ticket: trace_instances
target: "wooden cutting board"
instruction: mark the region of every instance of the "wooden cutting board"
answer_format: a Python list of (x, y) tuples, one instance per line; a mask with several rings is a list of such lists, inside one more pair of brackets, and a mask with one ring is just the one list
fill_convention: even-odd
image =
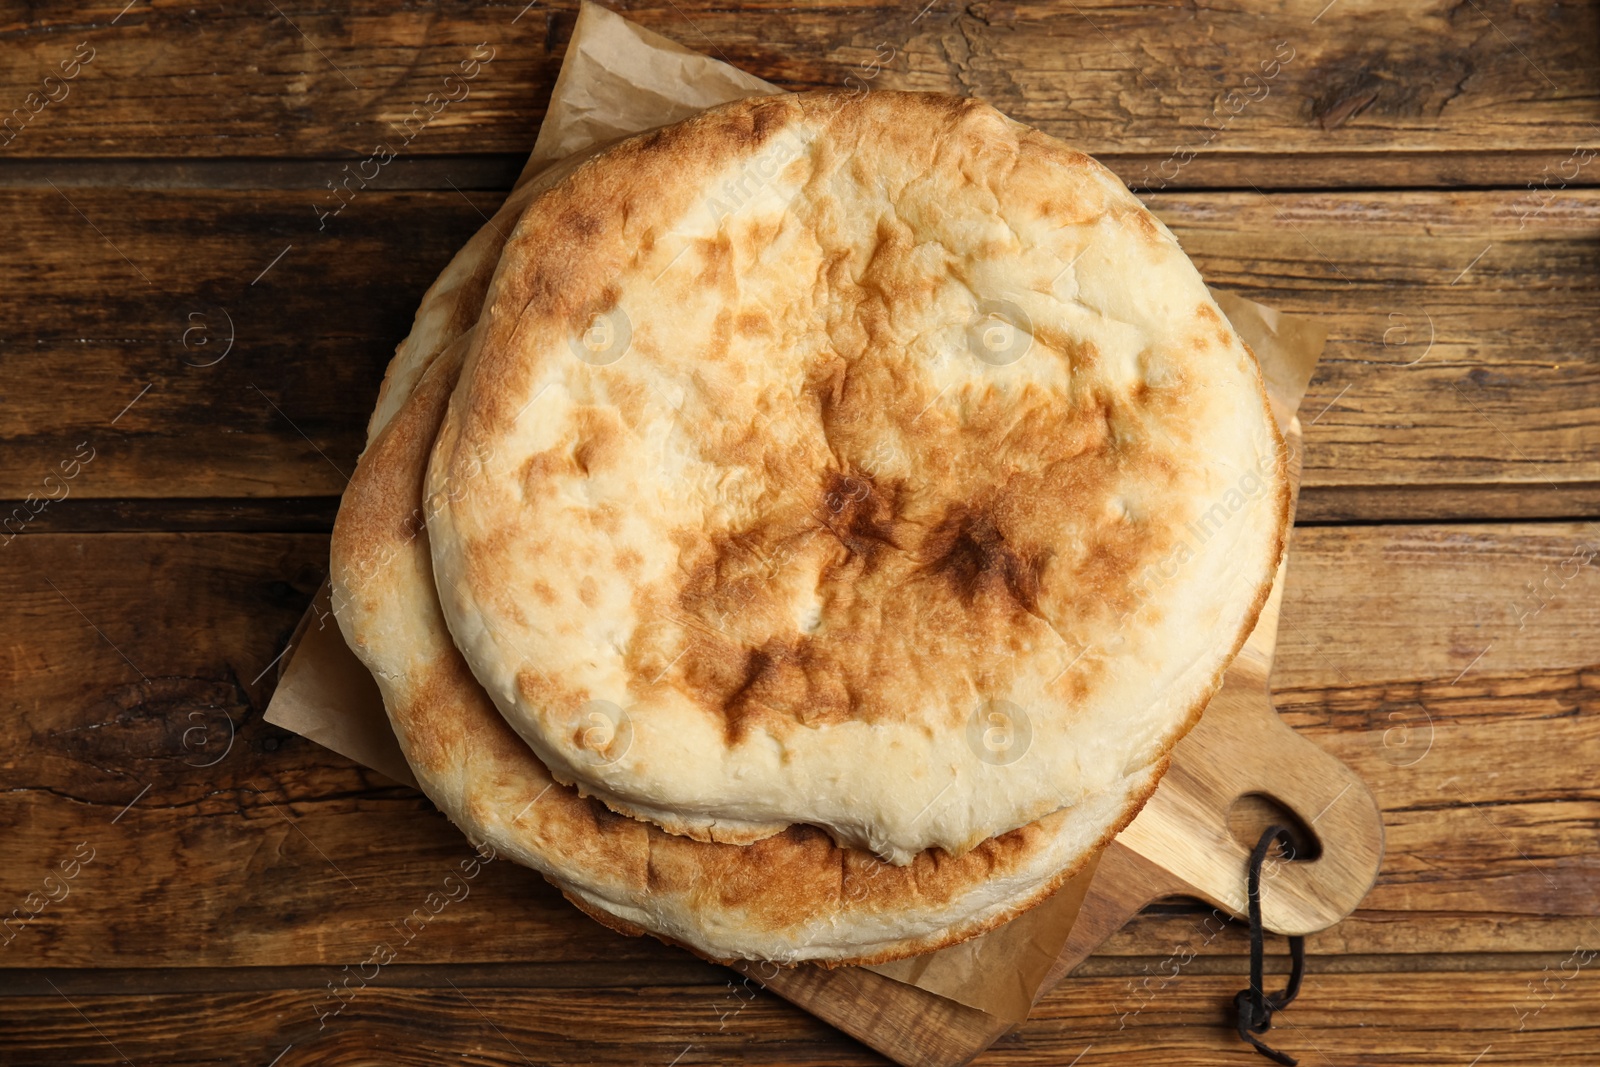
[[(1136, 820), (1104, 850), (1070, 934), (1037, 995), (1041, 997), (1151, 901), (1177, 896), (1195, 897), (1240, 917), (1246, 912), (1246, 861), (1263, 824), (1261, 816), (1274, 806), (1290, 814), (1300, 854), (1263, 874), (1263, 925), (1279, 934), (1308, 934), (1332, 926), (1354, 910), (1376, 879), (1384, 847), (1381, 814), (1373, 794), (1349, 767), (1283, 723), (1272, 704), (1269, 679), (1275, 649), (1286, 566), (1285, 559), (1257, 625), (1198, 724), (1174, 750), (1170, 769)], [(1017, 1024), (864, 968), (825, 969), (807, 964), (760, 976), (763, 985), (900, 1063), (944, 1067), (968, 1063)], [(1300, 433), (1297, 419), (1289, 428), (1294, 483), (1298, 486)], [(1248, 827), (1236, 835), (1230, 824)]]

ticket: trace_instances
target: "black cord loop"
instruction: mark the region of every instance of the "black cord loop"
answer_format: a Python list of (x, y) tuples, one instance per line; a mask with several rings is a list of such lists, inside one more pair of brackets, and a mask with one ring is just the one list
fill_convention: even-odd
[(1248, 910), (1250, 941), (1250, 987), (1239, 992), (1234, 999), (1239, 1036), (1264, 1056), (1285, 1067), (1297, 1067), (1298, 1060), (1285, 1053), (1271, 1048), (1256, 1036), (1270, 1031), (1273, 1014), (1287, 1007), (1298, 995), (1304, 971), (1304, 937), (1290, 936), (1291, 972), (1285, 990), (1271, 994), (1264, 993), (1264, 929), (1262, 924), (1260, 894), (1261, 870), (1267, 854), (1275, 843), (1281, 846), (1288, 856), (1293, 856), (1293, 842), (1286, 828), (1274, 825), (1264, 832), (1250, 856), (1248, 871)]

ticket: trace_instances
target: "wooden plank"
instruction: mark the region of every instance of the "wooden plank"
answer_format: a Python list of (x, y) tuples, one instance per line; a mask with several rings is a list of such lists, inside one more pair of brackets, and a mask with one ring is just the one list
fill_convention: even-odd
[[(873, 1065), (886, 1061), (753, 985), (657, 985), (634, 989), (553, 990), (443, 983), (434, 988), (394, 988), (382, 973), (352, 994), (341, 1015), (318, 1019), (331, 999), (324, 985), (240, 992), (89, 994), (39, 984), (35, 994), (0, 998), (0, 1034), (13, 1064), (79, 1064), (244, 1062), (292, 1067), (307, 1064), (362, 1062), (433, 1064), (449, 1059), (479, 1064), (578, 1063)], [(1589, 1062), (1600, 1027), (1600, 983), (1594, 980), (1594, 950), (1579, 950), (1538, 967), (1447, 973), (1391, 971), (1333, 974), (1311, 970), (1297, 1003), (1279, 1017), (1269, 1040), (1309, 1065), (1347, 1063), (1460, 1067), (1476, 1061), (1510, 1067)], [(1043, 1001), (1026, 1024), (1003, 1039), (978, 1062), (996, 1067), (1059, 1067), (1082, 1055), (1085, 1063), (1139, 1065), (1166, 1062), (1225, 1067), (1254, 1061), (1229, 1024), (1229, 1007), (1245, 976), (1181, 971), (1160, 983), (1130, 985), (1122, 976), (1071, 977)]]
[[(383, 988), (435, 989), (454, 984), (461, 988), (567, 989), (634, 988), (644, 986), (725, 986), (743, 979), (731, 968), (718, 967), (684, 954), (673, 959), (606, 962), (388, 964), (382, 968)], [(325, 986), (327, 968), (314, 966), (128, 967), (98, 966), (90, 968), (0, 968), (0, 997), (40, 995), (54, 988), (70, 995), (110, 995), (134, 992), (149, 994), (264, 991)], [(1310, 955), (1307, 970), (1313, 974), (1466, 973), (1488, 971), (1547, 971), (1569, 964), (1570, 951), (1551, 952), (1482, 952)], [(1158, 970), (1165, 957), (1097, 954), (1080, 963), (1072, 977), (1139, 979)], [(1250, 965), (1246, 952), (1220, 955), (1197, 954), (1179, 969), (1183, 975), (1247, 975)], [(1268, 975), (1286, 975), (1289, 962), (1273, 943), (1265, 965)]]
[[(127, 499), (62, 498), (35, 514), (25, 528), (27, 533), (164, 532), (199, 531), (224, 532), (330, 532), (339, 506), (339, 497), (324, 497)], [(24, 500), (0, 501), (0, 517), (26, 505)]]
[(487, 989), (445, 985), (432, 989), (385, 988), (380, 971), (372, 984), (340, 991), (345, 1007), (324, 985), (257, 993), (97, 996), (59, 994), (44, 985), (42, 995), (0, 997), (0, 1034), (9, 1064), (239, 1063), (293, 1067), (316, 1064), (436, 1065), (444, 1062), (522, 1067), (532, 1064), (669, 1064), (740, 1063), (825, 1067), (885, 1062), (827, 1025), (765, 993), (739, 985), (583, 990)]
[[(483, 220), (463, 194), (375, 194), (354, 204), (320, 235), (310, 193), (164, 193), (48, 189), (0, 195), (0, 227), (15, 235), (18, 251), (0, 266), (0, 285), (19, 287), (1, 301), (7, 374), (0, 498), (101, 498), (337, 496), (361, 446), (366, 418), (393, 347), (407, 333), (420, 296)], [(62, 488), (59, 474), (77, 453), (90, 458)], [(492, 212), (498, 196), (483, 199)]]
[[(499, 199), (489, 193), (366, 192), (320, 234), (309, 194), (290, 192), (176, 192), (48, 188), (0, 191), (0, 229), (14, 234), (19, 253), (0, 263), (0, 340), (8, 365), (0, 455), (0, 500), (63, 492), (43, 481), (87, 441), (95, 457), (66, 488), (72, 498), (336, 496), (357, 454), (383, 366), (431, 279)], [(1317, 316), (1331, 330), (1326, 355), (1306, 399), (1304, 520), (1588, 516), (1600, 510), (1600, 363), (1590, 336), (1600, 272), (1591, 247), (1600, 233), (1600, 191), (1568, 191), (1536, 215), (1517, 192), (1312, 194), (1192, 193), (1151, 198), (1212, 282), (1279, 308)]]
[[(550, 963), (438, 964), (418, 965), (394, 962), (381, 966), (382, 988), (442, 989), (452, 983), (461, 988), (571, 989), (633, 988), (643, 986), (725, 986), (735, 979), (730, 972), (685, 954), (667, 960), (565, 961)], [(103, 995), (134, 992), (149, 994), (264, 991), (303, 988), (324, 988), (330, 976), (328, 967), (254, 966), (133, 968), (101, 966), (90, 968), (0, 968), (0, 997), (32, 996), (56, 990), (71, 995)], [(1555, 954), (1515, 954), (1496, 958), (1498, 965), (1541, 967), (1558, 961)], [(1107, 958), (1114, 974), (1135, 974), (1136, 961)], [(1427, 957), (1440, 966), (1471, 957)], [(1380, 966), (1405, 964), (1411, 958), (1383, 957)], [(1370, 969), (1374, 957), (1349, 957), (1338, 962), (1352, 960)], [(1211, 966), (1237, 964), (1237, 960), (1206, 961)]]
[[(1577, 145), (1593, 145), (1600, 74), (1590, 60), (1598, 12), (1542, 0), (1491, 0), (1465, 7), (1438, 1), (1400, 9), (1372, 0), (1312, 0), (1228, 7), (1132, 6), (1101, 0), (977, 4), (840, 2), (818, 8), (647, 0), (626, 10), (639, 23), (791, 89), (879, 87), (941, 90), (975, 95), (1092, 152), (1109, 154), (1131, 183), (1258, 185), (1387, 181), (1408, 185), (1486, 181), (1521, 185), (1560, 171)], [(517, 1), (398, 10), (371, 0), (300, 4), (260, 11), (75, 1), (41, 18), (16, 18), (7, 28), (0, 67), (0, 99), (25, 109), (4, 152), (15, 157), (367, 156), (376, 141), (404, 142), (397, 125), (435, 93), (457, 97), (404, 150), (425, 154), (527, 152), (575, 16), (571, 0), (526, 9)], [(495, 52), (467, 83), (445, 83), (479, 43)]]
[(1510, 697), (1543, 695), (1544, 722), (1560, 720), (1572, 700), (1587, 700), (1597, 660), (1592, 636), (1600, 625), (1600, 566), (1600, 523), (1584, 523), (1316, 528), (1295, 531), (1273, 678), (1280, 710), (1301, 714), (1296, 724), (1306, 726), (1304, 704), (1397, 706), (1406, 702), (1443, 708), (1450, 728), (1474, 725), (1467, 711), (1455, 712), (1461, 701), (1475, 701), (1470, 710), (1497, 716)]
[[(534, 873), (505, 862), (486, 864), (449, 905), (435, 910), (445, 880), (473, 856), (464, 838), (419, 795), (261, 720), (275, 678), (274, 661), (326, 571), (326, 537), (299, 535), (48, 535), (21, 537), (0, 552), (4, 585), (15, 598), (0, 625), (0, 727), (9, 754), (0, 765), (0, 831), (16, 859), (0, 870), (3, 964), (90, 965), (104, 961), (108, 942), (123, 963), (359, 963), (378, 941), (395, 941), (400, 960), (658, 960), (682, 957), (652, 940), (620, 938), (578, 914)], [(477, 935), (490, 920), (498, 931), (492, 940)]]
[[(1585, 1057), (1600, 1024), (1600, 984), (1592, 981), (1593, 954), (1580, 954), (1563, 969), (1559, 963), (1547, 971), (1475, 971), (1469, 974), (1310, 974), (1298, 1002), (1279, 1018), (1268, 1041), (1308, 1064), (1472, 1064), (1544, 1064)], [(1061, 1063), (1092, 1045), (1094, 1064), (1167, 1062), (1224, 1067), (1254, 1060), (1229, 1026), (1232, 997), (1243, 985), (1239, 976), (1188, 975), (1181, 971), (1167, 983), (1136, 984), (1071, 977), (1042, 1003), (1024, 1027), (999, 1043), (982, 1063), (1052, 1063), (1038, 1054), (1041, 1044), (1054, 1043)]]
[(1562, 325), (1563, 308), (1594, 307), (1597, 292), (1583, 265), (1600, 230), (1600, 197), (1588, 192), (1559, 199), (1541, 213), (1530, 211), (1515, 194), (1312, 194), (1270, 197), (1255, 193), (1151, 197), (1151, 206), (1172, 226), (1210, 283), (1278, 308), (1318, 316), (1330, 327), (1328, 349), (1300, 409), (1305, 429), (1305, 486), (1343, 490), (1377, 485), (1528, 486), (1541, 494), (1569, 483), (1592, 500), (1600, 403), (1600, 368), (1591, 343)]
[[(0, 551), (0, 578), (10, 595), (0, 634), (0, 826), (12, 857), (0, 869), (0, 916), (26, 903), (82, 842), (95, 853), (62, 901), (45, 906), (3, 948), (6, 966), (88, 967), (105, 963), (108, 944), (120, 966), (357, 965), (468, 856), (463, 838), (418, 795), (262, 721), (276, 654), (323, 575), (327, 540), (317, 535), (57, 535), (21, 536)], [(1295, 539), (1279, 646), (1278, 700), (1290, 722), (1361, 773), (1389, 815), (1389, 854), (1378, 886), (1355, 918), (1312, 940), (1314, 952), (1566, 951), (1599, 917), (1600, 806), (1586, 786), (1600, 757), (1600, 677), (1594, 669), (1595, 566), (1585, 566), (1519, 631), (1505, 599), (1567, 558), (1589, 527), (1543, 524), (1499, 527), (1362, 527), (1301, 530)], [(445, 908), (408, 942), (397, 963), (683, 960), (650, 940), (621, 939), (582, 918), (532, 873), (495, 862), (473, 884), (469, 898)], [(1204, 946), (1203, 912), (1159, 910), (1113, 941), (1108, 952), (1147, 956), (1182, 943), (1204, 952), (1238, 954), (1244, 943), (1232, 930)], [(1479, 629), (1508, 642), (1466, 671)]]
[[(304, 190), (325, 195), (330, 176), (343, 177), (342, 168), (350, 162), (347, 158), (153, 159), (14, 159), (0, 154), (0, 188), (47, 188), (51, 182), (64, 188), (243, 190)], [(423, 189), (437, 191), (455, 188), (469, 192), (496, 191), (503, 197), (526, 165), (527, 151), (518, 153), (409, 156), (392, 161), (370, 185), (388, 192)]]

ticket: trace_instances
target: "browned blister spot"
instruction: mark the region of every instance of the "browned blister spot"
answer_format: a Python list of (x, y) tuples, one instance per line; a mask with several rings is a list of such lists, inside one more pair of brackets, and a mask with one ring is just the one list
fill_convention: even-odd
[(1120, 214), (1119, 221), (1130, 225), (1146, 243), (1154, 245), (1166, 244), (1168, 239), (1153, 216), (1142, 210), (1129, 210)]
[(419, 673), (413, 681), (410, 697), (421, 708), (443, 707), (445, 714), (419, 717), (424, 728), (412, 730), (408, 736), (407, 759), (426, 771), (449, 769), (459, 756), (463, 735), (468, 728), (456, 716), (448, 713), (455, 693), (472, 691), (477, 685), (463, 661), (456, 657), (431, 670)]
[(576, 209), (570, 209), (558, 219), (558, 225), (574, 237), (580, 239), (593, 239), (602, 233), (603, 225), (595, 213)]
[[(729, 234), (723, 230), (712, 237), (691, 239), (692, 253), (684, 257), (686, 261), (693, 260), (688, 269), (697, 269), (693, 279), (697, 287), (731, 294), (737, 284), (738, 261)], [(687, 265), (681, 262), (679, 266)]]
[(897, 528), (893, 486), (886, 492), (867, 474), (860, 472), (846, 474), (836, 471), (826, 473), (820, 505), (815, 513), (820, 522), (852, 556), (866, 557), (870, 565), (878, 553), (890, 549), (904, 549), (899, 540), (902, 534)]
[(1091, 340), (1036, 332), (1038, 337), (1052, 348), (1056, 348), (1067, 356), (1072, 371), (1077, 374), (1086, 374), (1095, 371), (1101, 362), (1101, 351)]
[[(630, 432), (646, 423), (652, 416), (662, 397), (648, 383), (618, 374), (612, 374), (606, 378), (606, 398), (616, 411), (620, 425)], [(627, 356), (637, 355), (642, 358), (659, 359), (660, 354), (648, 328), (635, 325)]]
[(742, 680), (723, 705), (728, 736), (736, 742), (743, 734), (747, 719), (768, 718), (809, 727), (853, 719), (853, 698), (845, 678), (837, 672), (828, 651), (808, 637), (802, 636), (786, 642), (772, 637), (759, 648), (748, 649)]
[(1042, 550), (1026, 551), (1008, 543), (988, 510), (955, 503), (921, 546), (920, 572), (943, 580), (953, 595), (970, 608), (980, 596), (1006, 596), (1031, 615), (1038, 610), (1039, 573), (1047, 554)]
[(627, 435), (614, 409), (586, 407), (574, 411), (571, 419), (575, 441), (572, 451), (572, 459), (578, 471), (584, 475), (592, 475), (618, 463), (623, 457), (627, 441)]
[(507, 525), (492, 528), (484, 534), (478, 550), (464, 556), (465, 573), (457, 580), (438, 582), (441, 595), (452, 597), (465, 595), (468, 590), (491, 610), (522, 625), (526, 625), (527, 619), (522, 590), (505, 582), (496, 562), (525, 541), (519, 527)]
[(743, 336), (771, 334), (774, 330), (771, 317), (763, 311), (755, 309), (745, 309), (738, 314), (735, 325), (737, 333)]
[[(1095, 520), (1119, 480), (1167, 469), (1158, 449), (1118, 447), (1115, 430), (1121, 399), (1103, 386), (1064, 395), (1032, 383), (1001, 397), (979, 380), (949, 395), (967, 410), (964, 423), (928, 406), (937, 390), (905, 387), (889, 357), (895, 340), (879, 291), (895, 277), (893, 226), (879, 228), (883, 245), (869, 266), (878, 292), (850, 282), (835, 295), (853, 309), (832, 336), (838, 355), (823, 354), (809, 366), (803, 392), (815, 407), (814, 447), (773, 451), (764, 428), (717, 426), (699, 442), (703, 457), (751, 471), (768, 487), (759, 512), (734, 530), (676, 532), (683, 579), (635, 598), (640, 613), (665, 610), (682, 629), (653, 665), (682, 657), (664, 679), (722, 722), (731, 742), (759, 727), (775, 733), (841, 721), (955, 721), (969, 713), (980, 692), (1003, 692), (1032, 652), (1064, 646), (1057, 628), (1111, 611), (1117, 583), (1142, 566), (1155, 547), (1146, 528), (1130, 522), (1107, 527)], [(928, 497), (913, 484), (876, 477), (886, 422), (897, 427), (893, 450), (913, 458), (913, 469), (938, 472), (939, 491)], [(1094, 344), (1060, 333), (1039, 338), (1085, 371), (1103, 358)], [(1082, 553), (1057, 561), (1053, 546), (1065, 528), (1082, 530)], [(1088, 591), (1088, 604), (1065, 603), (1051, 591), (1050, 574), (1061, 588)], [(1090, 658), (1061, 683), (1078, 689), (1097, 667)], [(804, 611), (817, 613), (813, 632), (802, 632)], [(804, 529), (821, 535), (797, 542)]]
[(587, 699), (585, 695), (558, 682), (532, 665), (520, 668), (515, 675), (515, 687), (524, 700), (537, 701), (545, 707), (579, 707)]
[(578, 468), (572, 448), (559, 446), (534, 453), (525, 460), (517, 474), (525, 496), (532, 499), (551, 493), (555, 477), (575, 472)]

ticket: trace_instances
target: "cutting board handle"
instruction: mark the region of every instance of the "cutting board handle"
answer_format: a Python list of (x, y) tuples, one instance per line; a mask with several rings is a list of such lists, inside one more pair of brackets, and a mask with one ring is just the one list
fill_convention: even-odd
[(1254, 837), (1242, 842), (1230, 828), (1229, 813), (1243, 796), (1261, 795), (1290, 811), (1315, 840), (1302, 857), (1269, 862), (1263, 873), (1262, 912), (1265, 927), (1282, 934), (1306, 934), (1330, 927), (1352, 912), (1375, 882), (1383, 853), (1383, 825), (1376, 798), (1350, 767), (1286, 725), (1273, 707), (1268, 680), (1284, 580), (1283, 568), (1252, 638), (1228, 673), (1226, 681), (1195, 728), (1174, 750), (1171, 769), (1144, 810), (1117, 840), (1171, 879), (1163, 895), (1192, 895), (1241, 916), (1246, 911), (1246, 868)]

